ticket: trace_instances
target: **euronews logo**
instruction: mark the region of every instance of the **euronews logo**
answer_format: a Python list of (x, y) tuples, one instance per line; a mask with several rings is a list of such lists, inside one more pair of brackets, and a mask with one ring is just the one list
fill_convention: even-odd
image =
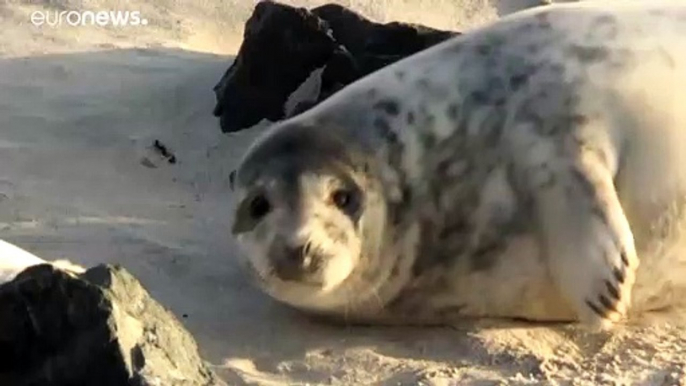
[(81, 26), (113, 26), (117, 27), (138, 26), (147, 26), (148, 20), (142, 17), (139, 11), (71, 11), (36, 11), (31, 14), (31, 23), (36, 26), (44, 26), (57, 27), (65, 25), (76, 27)]

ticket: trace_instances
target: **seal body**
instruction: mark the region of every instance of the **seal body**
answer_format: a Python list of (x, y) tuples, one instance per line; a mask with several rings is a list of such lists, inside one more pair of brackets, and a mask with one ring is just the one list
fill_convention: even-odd
[(686, 6), (681, 2), (587, 2), (542, 7), (517, 13), (402, 60), (352, 84), (310, 111), (276, 125), (253, 144), (237, 169), (235, 187), (238, 201), (233, 231), (242, 249), (242, 260), (264, 290), (278, 300), (307, 311), (342, 317), (349, 321), (412, 323), (441, 323), (461, 317), (500, 317), (547, 321), (579, 321), (596, 326), (610, 326), (632, 311), (668, 306), (686, 293), (686, 264), (682, 216), (686, 192)]

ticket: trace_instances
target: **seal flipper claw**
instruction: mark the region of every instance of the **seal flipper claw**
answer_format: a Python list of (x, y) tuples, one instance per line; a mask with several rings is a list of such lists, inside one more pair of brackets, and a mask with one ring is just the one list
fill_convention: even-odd
[(569, 302), (577, 314), (579, 321), (589, 326), (603, 329), (608, 328), (625, 317), (631, 302), (631, 293), (638, 264), (633, 235), (614, 186), (612, 174), (598, 157), (577, 147), (570, 153), (563, 152), (545, 165), (527, 164), (528, 170), (546, 169), (546, 184), (536, 184), (536, 177), (529, 181), (535, 199), (535, 203), (547, 251), (551, 276), (561, 293)]

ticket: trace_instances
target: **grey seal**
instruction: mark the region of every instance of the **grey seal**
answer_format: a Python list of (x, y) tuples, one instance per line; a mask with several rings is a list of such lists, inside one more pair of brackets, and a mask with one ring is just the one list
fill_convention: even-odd
[(441, 323), (457, 318), (480, 317), (520, 318), (537, 321), (579, 321), (588, 326), (610, 327), (624, 319), (630, 309), (647, 310), (685, 295), (686, 258), (674, 248), (684, 244), (682, 208), (686, 194), (686, 48), (686, 5), (678, 1), (597, 3), (592, 1), (541, 7), (519, 12), (423, 51), (358, 80), (308, 112), (275, 125), (252, 144), (236, 169), (234, 188), (237, 202), (232, 232), (241, 247), (241, 262), (263, 290), (279, 301), (308, 312), (367, 323)]

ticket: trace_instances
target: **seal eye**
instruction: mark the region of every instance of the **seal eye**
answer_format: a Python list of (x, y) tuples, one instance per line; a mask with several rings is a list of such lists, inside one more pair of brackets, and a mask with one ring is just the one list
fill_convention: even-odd
[(332, 203), (340, 209), (347, 209), (351, 204), (353, 200), (353, 194), (351, 191), (343, 189), (338, 189), (332, 193), (331, 198)]
[(269, 201), (262, 195), (258, 195), (251, 200), (249, 206), (249, 210), (250, 216), (254, 219), (258, 219), (263, 217), (268, 214), (271, 209), (271, 205)]

